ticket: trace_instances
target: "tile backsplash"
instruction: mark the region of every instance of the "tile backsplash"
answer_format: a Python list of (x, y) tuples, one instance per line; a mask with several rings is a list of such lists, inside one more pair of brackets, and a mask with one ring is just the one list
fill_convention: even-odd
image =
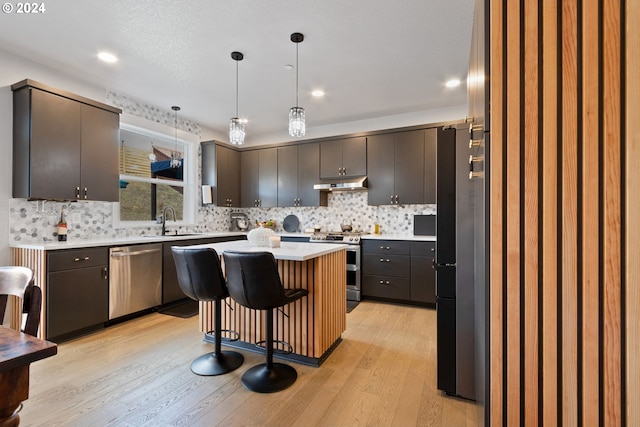
[[(300, 219), (300, 230), (318, 225), (324, 230), (333, 231), (340, 229), (340, 224), (344, 218), (349, 218), (352, 222), (354, 229), (372, 232), (376, 222), (380, 224), (382, 234), (413, 234), (413, 214), (436, 214), (436, 205), (368, 206), (366, 190), (355, 192), (338, 192), (330, 193), (328, 199), (328, 207), (314, 207), (232, 208), (209, 206), (200, 206), (196, 211), (195, 224), (178, 228), (182, 232), (204, 232), (227, 231), (231, 228), (230, 213), (235, 212), (244, 212), (252, 225), (255, 221), (276, 220), (276, 231), (282, 231), (282, 221), (287, 215), (294, 214)], [(141, 227), (115, 228), (113, 222), (114, 203), (104, 202), (90, 202), (62, 203), (47, 201), (30, 201), (23, 199), (11, 199), (10, 204), (10, 243), (35, 243), (56, 241), (56, 230), (61, 208), (65, 207), (68, 226), (68, 240), (89, 240), (136, 236), (145, 234), (156, 235), (160, 233), (160, 226), (154, 223)]]

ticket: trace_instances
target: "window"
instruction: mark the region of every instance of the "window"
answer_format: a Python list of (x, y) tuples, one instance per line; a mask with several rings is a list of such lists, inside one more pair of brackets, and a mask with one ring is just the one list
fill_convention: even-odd
[[(184, 223), (193, 223), (194, 200), (193, 187), (194, 166), (192, 144), (183, 140), (160, 133), (121, 124), (120, 135), (120, 202), (116, 222), (123, 226), (130, 225), (148, 225), (156, 220), (166, 206), (172, 206), (176, 213), (176, 221)], [(182, 160), (172, 162), (172, 156)]]

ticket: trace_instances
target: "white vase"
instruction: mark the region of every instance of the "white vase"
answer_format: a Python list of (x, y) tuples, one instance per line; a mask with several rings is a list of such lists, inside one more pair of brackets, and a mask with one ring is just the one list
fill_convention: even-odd
[(258, 227), (249, 231), (247, 237), (248, 241), (254, 246), (263, 247), (269, 247), (269, 237), (275, 235), (275, 232), (271, 229), (262, 227)]

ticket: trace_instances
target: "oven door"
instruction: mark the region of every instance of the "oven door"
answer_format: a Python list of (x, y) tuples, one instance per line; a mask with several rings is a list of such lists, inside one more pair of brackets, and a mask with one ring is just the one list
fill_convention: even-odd
[(346, 250), (347, 261), (346, 270), (346, 286), (347, 300), (356, 301), (361, 301), (361, 260), (360, 245), (350, 245)]

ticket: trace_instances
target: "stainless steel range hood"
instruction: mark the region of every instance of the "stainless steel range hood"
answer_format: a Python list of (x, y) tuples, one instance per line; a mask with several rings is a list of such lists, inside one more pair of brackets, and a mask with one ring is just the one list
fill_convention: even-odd
[(319, 183), (314, 185), (314, 189), (322, 191), (331, 191), (362, 190), (366, 190), (368, 187), (367, 177), (366, 176), (362, 177), (356, 177), (351, 179), (337, 180), (323, 180)]

